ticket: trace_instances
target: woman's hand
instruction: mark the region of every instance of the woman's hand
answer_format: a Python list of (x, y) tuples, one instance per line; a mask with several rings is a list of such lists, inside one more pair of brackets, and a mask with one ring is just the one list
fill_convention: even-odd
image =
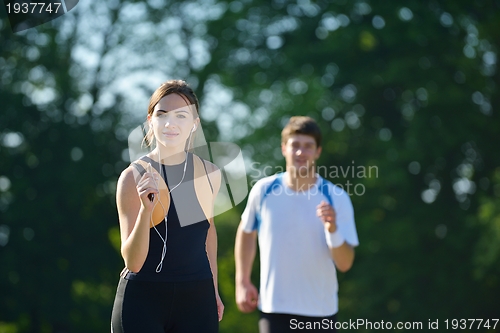
[(221, 321), (223, 316), (224, 308), (224, 304), (223, 304), (221, 299), (218, 293), (216, 295), (217, 308), (218, 314), (218, 320)]
[(142, 207), (148, 211), (148, 212), (152, 211), (157, 201), (157, 194), (159, 193), (158, 188), (159, 175), (157, 173), (153, 173), (153, 169), (150, 163), (147, 172), (143, 174), (136, 186), (139, 197), (140, 198)]

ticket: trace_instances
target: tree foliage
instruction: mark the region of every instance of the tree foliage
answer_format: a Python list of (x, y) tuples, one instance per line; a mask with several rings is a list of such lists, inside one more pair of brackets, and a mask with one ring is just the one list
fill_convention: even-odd
[[(279, 134), (285, 120), (292, 115), (308, 115), (319, 121), (324, 131), (323, 155), (319, 164), (330, 170), (335, 167), (356, 167), (356, 174), (347, 176), (325, 173), (332, 181), (346, 187), (347, 181), (362, 186), (352, 197), (361, 244), (353, 269), (340, 278), (340, 319), (366, 318), (375, 321), (423, 321), (436, 318), (494, 318), (499, 303), (495, 295), (498, 290), (498, 214), (494, 208), (499, 199), (498, 162), (494, 140), (498, 135), (498, 74), (496, 62), (499, 42), (497, 29), (491, 29), (498, 18), (499, 2), (408, 2), (404, 4), (335, 1), (323, 2), (232, 2), (222, 20), (212, 22), (209, 31), (221, 37), (205, 73), (216, 73), (219, 84), (231, 88), (236, 99), (248, 106), (248, 115), (238, 123), (245, 134), (239, 141), (253, 159), (265, 165), (283, 165), (279, 150)], [(376, 166), (379, 172), (377, 176), (358, 175), (358, 169)]]

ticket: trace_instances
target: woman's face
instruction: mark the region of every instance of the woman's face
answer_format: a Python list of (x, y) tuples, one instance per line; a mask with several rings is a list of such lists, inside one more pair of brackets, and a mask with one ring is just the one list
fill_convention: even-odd
[(194, 126), (198, 126), (199, 119), (194, 117), (194, 105), (189, 105), (184, 98), (179, 95), (174, 93), (163, 97), (155, 107), (152, 114), (148, 118), (153, 129), (154, 135), (158, 143), (161, 143), (163, 146), (179, 150), (183, 150)]

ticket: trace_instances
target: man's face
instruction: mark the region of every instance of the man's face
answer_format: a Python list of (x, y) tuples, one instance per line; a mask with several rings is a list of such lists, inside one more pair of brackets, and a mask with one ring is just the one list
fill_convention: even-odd
[(292, 134), (285, 143), (282, 143), (282, 153), (285, 158), (287, 168), (292, 172), (298, 172), (298, 175), (303, 177), (308, 176), (310, 172), (315, 172), (314, 169), (315, 161), (319, 158), (321, 151), (321, 147), (317, 147), (315, 140), (312, 136), (301, 134)]

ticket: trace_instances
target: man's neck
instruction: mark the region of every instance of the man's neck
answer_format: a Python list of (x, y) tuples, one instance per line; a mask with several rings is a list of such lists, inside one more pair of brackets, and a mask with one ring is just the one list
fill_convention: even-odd
[(285, 184), (290, 188), (295, 191), (306, 191), (316, 184), (317, 178), (315, 171), (314, 173), (314, 168), (308, 169), (307, 172), (301, 172), (292, 168), (287, 168), (287, 172), (284, 178)]

